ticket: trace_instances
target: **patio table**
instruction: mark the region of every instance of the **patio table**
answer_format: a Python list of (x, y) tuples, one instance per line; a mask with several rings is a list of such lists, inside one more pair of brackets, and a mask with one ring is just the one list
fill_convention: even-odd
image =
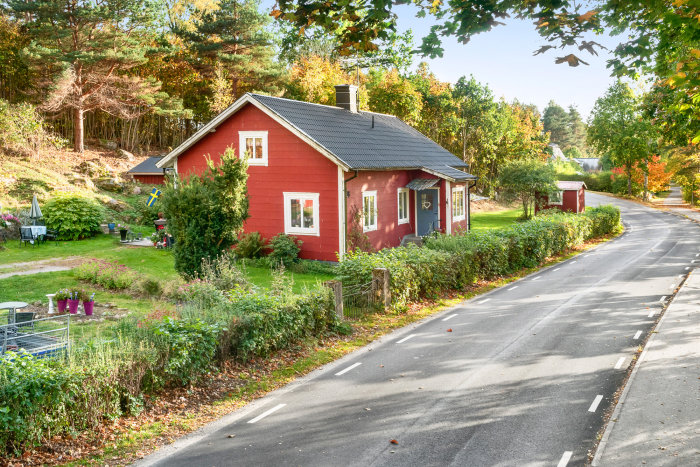
[[(31, 225), (29, 226), (21, 226), (22, 228), (26, 228), (31, 230), (33, 238), (37, 240), (42, 236), (47, 234), (47, 228), (46, 226), (36, 225)], [(32, 240), (32, 245), (34, 241), (35, 240)]]
[(24, 308), (28, 306), (28, 303), (24, 302), (14, 301), (16, 302), (6, 302), (0, 303), (0, 310), (8, 310), (8, 324), (15, 324), (15, 318), (16, 310)]

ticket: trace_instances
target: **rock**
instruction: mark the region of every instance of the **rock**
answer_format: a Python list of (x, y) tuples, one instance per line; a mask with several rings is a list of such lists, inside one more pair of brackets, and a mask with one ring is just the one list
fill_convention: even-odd
[(90, 190), (95, 190), (95, 185), (91, 179), (86, 176), (82, 176), (78, 174), (72, 174), (67, 178), (69, 178), (69, 182), (73, 185), (77, 186), (84, 187)]
[(129, 205), (121, 201), (111, 198), (105, 202), (105, 205), (109, 208), (114, 210), (118, 212), (122, 212), (128, 209)]
[(118, 144), (116, 142), (112, 141), (105, 141), (103, 144), (103, 146), (107, 149), (111, 150), (115, 150), (118, 148)]
[(132, 194), (134, 195), (138, 195), (142, 193), (141, 187), (137, 185), (132, 188)]
[(118, 149), (116, 152), (118, 157), (125, 159), (131, 162), (135, 161), (135, 156), (131, 153), (122, 149)]
[(74, 168), (78, 173), (92, 177), (99, 176), (103, 174), (103, 169), (100, 165), (95, 162), (91, 161), (84, 161)]
[(117, 192), (121, 192), (124, 187), (124, 182), (120, 178), (116, 177), (102, 177), (94, 180), (95, 185), (99, 188), (106, 191)]

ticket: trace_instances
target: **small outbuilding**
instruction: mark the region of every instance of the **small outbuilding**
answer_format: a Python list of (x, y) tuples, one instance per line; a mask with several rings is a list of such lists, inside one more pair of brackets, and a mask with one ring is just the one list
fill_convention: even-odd
[(154, 185), (163, 184), (165, 180), (163, 169), (156, 166), (156, 163), (160, 161), (161, 157), (155, 156), (157, 157), (149, 157), (142, 162), (130, 169), (127, 174), (132, 176), (137, 181), (141, 183)]
[(535, 206), (535, 212), (546, 209), (558, 209), (565, 212), (579, 213), (585, 211), (585, 189), (587, 188), (584, 182), (580, 181), (558, 181), (557, 184), (559, 191), (551, 194), (538, 194)]

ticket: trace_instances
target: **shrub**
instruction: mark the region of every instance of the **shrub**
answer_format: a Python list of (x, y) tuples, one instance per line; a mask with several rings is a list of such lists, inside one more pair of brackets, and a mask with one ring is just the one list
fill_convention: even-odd
[(45, 129), (43, 121), (33, 105), (27, 103), (11, 104), (7, 100), (0, 99), (0, 147), (22, 155), (31, 156), (35, 154), (38, 149), (50, 147), (62, 147), (67, 142), (55, 136)]
[(143, 295), (147, 297), (159, 298), (163, 293), (163, 284), (159, 280), (152, 278), (147, 277), (143, 277), (138, 279), (132, 283), (132, 290), (138, 294)]
[(269, 246), (272, 250), (268, 256), (271, 260), (273, 264), (277, 265), (281, 264), (287, 267), (298, 261), (298, 257), (302, 243), (303, 242), (292, 236), (282, 233), (281, 233), (270, 239)]
[(207, 168), (202, 175), (193, 174), (188, 178), (179, 181), (177, 188), (169, 184), (163, 189), (162, 202), (162, 209), (168, 221), (168, 229), (174, 238), (173, 254), (176, 268), (181, 274), (191, 277), (200, 272), (201, 263), (204, 258), (212, 259), (230, 247), (235, 241), (248, 214), (248, 202), (246, 185), (247, 177), (247, 166), (245, 158), (236, 158), (232, 148), (227, 148), (220, 160), (220, 164), (216, 167), (210, 159)]
[(212, 308), (227, 301), (226, 296), (223, 291), (219, 290), (214, 284), (200, 279), (195, 279), (179, 287), (175, 297), (178, 301), (193, 305), (200, 309), (205, 309)]
[(75, 270), (76, 274), (79, 279), (86, 280), (97, 284), (109, 289), (126, 289), (132, 285), (136, 277), (135, 271), (123, 265), (118, 264), (116, 261), (112, 262), (104, 260), (94, 259), (80, 264)]
[(265, 242), (259, 232), (252, 232), (247, 234), (242, 235), (235, 247), (235, 253), (242, 258), (259, 258), (262, 254), (263, 249), (265, 246)]
[(60, 238), (67, 240), (75, 240), (93, 236), (100, 232), (100, 223), (104, 214), (103, 208), (95, 201), (76, 194), (66, 193), (59, 193), (49, 200), (42, 209), (47, 228), (59, 231)]
[(610, 205), (604, 205), (593, 208), (587, 208), (584, 215), (591, 220), (592, 224), (591, 229), (591, 237), (599, 237), (614, 232), (620, 224), (620, 211), (617, 207)]
[(225, 252), (212, 260), (205, 258), (201, 267), (201, 279), (211, 284), (220, 291), (228, 291), (237, 287), (249, 288), (250, 285), (242, 271), (236, 266), (234, 257), (231, 253)]

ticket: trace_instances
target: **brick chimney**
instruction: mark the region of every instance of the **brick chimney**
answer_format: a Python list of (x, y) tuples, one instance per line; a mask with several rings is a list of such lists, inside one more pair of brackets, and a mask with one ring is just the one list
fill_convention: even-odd
[(336, 95), (336, 106), (344, 109), (354, 113), (358, 113), (357, 100), (357, 86), (348, 84), (341, 85), (335, 85)]

